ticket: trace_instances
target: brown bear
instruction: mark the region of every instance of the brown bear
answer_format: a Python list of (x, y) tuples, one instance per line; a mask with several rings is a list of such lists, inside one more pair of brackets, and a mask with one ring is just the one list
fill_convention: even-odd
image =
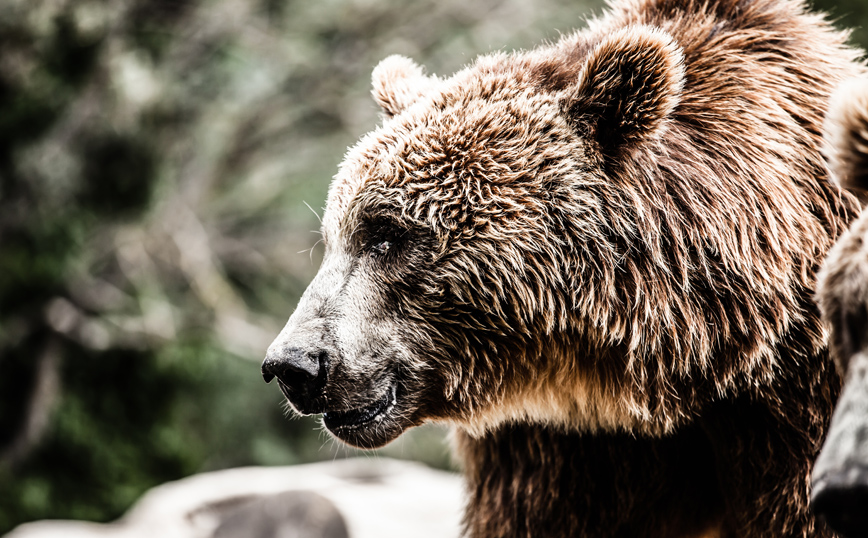
[(374, 70), (373, 95), (384, 111), (384, 121), (348, 152), (330, 188), (322, 226), (325, 254), (321, 267), (261, 366), (300, 414), (322, 413), (324, 427), (347, 444), (376, 448), (426, 420), (453, 424), (468, 483), (467, 534), (474, 537), (538, 536), (649, 537), (720, 536), (745, 537), (830, 536), (808, 511), (809, 479), (840, 385), (814, 301), (816, 267), (859, 210), (857, 201), (828, 181), (820, 151), (822, 120), (832, 87), (865, 71), (841, 34), (797, 0), (622, 0), (578, 32), (530, 51), (485, 55), (448, 79), (429, 76), (404, 57), (387, 58)]
[[(813, 474), (812, 505), (834, 529), (848, 537), (868, 536), (868, 414), (868, 212), (864, 212), (831, 250), (818, 276), (818, 299), (824, 320), (830, 328), (833, 356), (845, 379), (844, 388)], [(828, 159), (832, 178), (864, 200), (868, 199), (868, 80), (857, 79), (842, 86), (833, 96), (826, 121), (825, 132), (829, 145)]]

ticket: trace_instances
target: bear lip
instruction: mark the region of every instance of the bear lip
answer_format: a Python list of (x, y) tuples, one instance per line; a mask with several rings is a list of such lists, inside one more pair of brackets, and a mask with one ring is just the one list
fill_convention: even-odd
[(352, 429), (362, 427), (376, 421), (380, 421), (390, 413), (397, 403), (396, 394), (396, 388), (393, 384), (380, 400), (378, 400), (370, 406), (342, 411), (329, 411), (322, 414), (324, 424), (328, 429), (333, 431), (337, 429)]

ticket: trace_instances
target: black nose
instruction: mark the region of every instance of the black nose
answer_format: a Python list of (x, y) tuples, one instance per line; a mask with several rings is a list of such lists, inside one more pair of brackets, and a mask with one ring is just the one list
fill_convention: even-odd
[(291, 347), (269, 350), (261, 369), (264, 380), (268, 383), (274, 378), (278, 379), (281, 390), (298, 411), (306, 414), (319, 412), (316, 408), (316, 401), (323, 391), (327, 378), (328, 353), (320, 350), (305, 350), (300, 348)]
[(824, 519), (830, 527), (844, 538), (868, 537), (868, 469), (851, 468), (845, 473), (825, 477), (815, 483), (812, 495), (812, 504), (814, 511)]

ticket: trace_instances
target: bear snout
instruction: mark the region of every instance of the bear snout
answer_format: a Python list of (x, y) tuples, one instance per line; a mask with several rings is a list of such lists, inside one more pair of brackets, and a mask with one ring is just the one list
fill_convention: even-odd
[(328, 376), (329, 352), (319, 349), (305, 349), (298, 347), (273, 347), (269, 349), (261, 369), (264, 380), (268, 383), (273, 379), (277, 378), (281, 391), (294, 407), (302, 414), (310, 414), (319, 413), (323, 411), (321, 402)]
[(868, 473), (868, 468), (851, 468), (843, 472), (832, 476), (828, 476), (815, 484), (812, 499), (813, 510), (826, 521), (829, 526), (844, 538), (852, 538), (868, 536)]
[(814, 511), (823, 517), (834, 530), (846, 538), (868, 536), (868, 456), (868, 378), (868, 353), (860, 352), (850, 358), (845, 384), (832, 419), (824, 445), (813, 470), (813, 487), (811, 503)]

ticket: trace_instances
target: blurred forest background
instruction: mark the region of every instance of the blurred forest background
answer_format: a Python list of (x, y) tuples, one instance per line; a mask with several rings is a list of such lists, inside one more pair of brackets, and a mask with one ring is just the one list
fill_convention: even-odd
[[(288, 419), (279, 389), (263, 385), (258, 364), (319, 265), (318, 219), (330, 179), (346, 147), (377, 124), (379, 112), (369, 96), (370, 72), (379, 60), (394, 52), (410, 56), (436, 74), (450, 74), (481, 53), (528, 47), (583, 25), (583, 18), (601, 7), (599, 0), (415, 0), (0, 0), (0, 535), (22, 522), (41, 518), (115, 519), (149, 487), (197, 472), (233, 466), (294, 464), (352, 454), (327, 437), (312, 419)], [(420, 428), (380, 452), (393, 457), (416, 458), (438, 467), (451, 466), (442, 429)], [(821, 1), (816, 6), (832, 13), (841, 26), (856, 27), (853, 42), (868, 45), (868, 4), (865, 0)]]

